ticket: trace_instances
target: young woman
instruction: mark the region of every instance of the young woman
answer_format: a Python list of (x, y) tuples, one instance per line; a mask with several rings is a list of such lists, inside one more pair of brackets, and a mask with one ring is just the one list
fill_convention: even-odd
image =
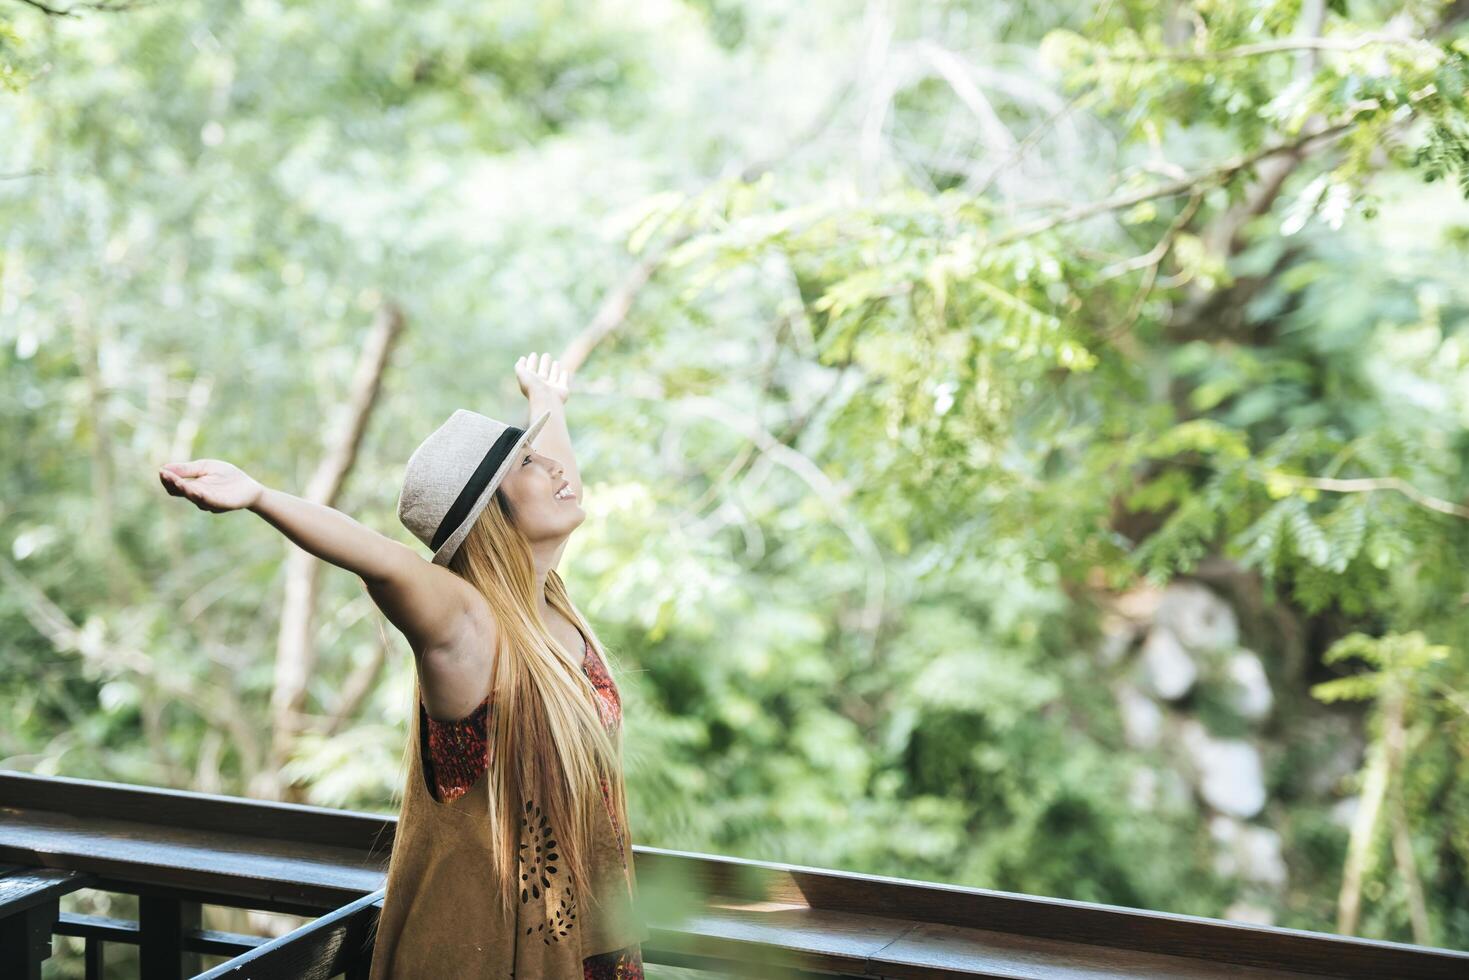
[(397, 508), (400, 521), (433, 552), (431, 560), (332, 509), (264, 486), (228, 462), (212, 459), (165, 465), (159, 472), (164, 488), (210, 512), (251, 509), (304, 549), (361, 577), (370, 596), (409, 641), (417, 665), (406, 782), (374, 946), (371, 980), (432, 977), (558, 980), (642, 978), (641, 944), (649, 935), (638, 914), (621, 763), (621, 705), (596, 635), (570, 598), (556, 568), (570, 534), (586, 517), (564, 412), (570, 378), (550, 355), (531, 355), (516, 361), (516, 377), (529, 403), (531, 423), (522, 429), (461, 408), (424, 440), (409, 459)]

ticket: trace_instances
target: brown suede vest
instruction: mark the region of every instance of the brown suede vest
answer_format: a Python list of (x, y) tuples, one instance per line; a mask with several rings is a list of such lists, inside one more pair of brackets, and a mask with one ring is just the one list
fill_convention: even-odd
[(486, 819), (489, 773), (484, 773), (466, 794), (444, 803), (429, 792), (423, 760), (428, 754), (425, 713), (415, 681), (415, 711), (409, 728), (413, 745), (396, 834), (391, 853), (369, 980), (461, 979), (468, 980), (583, 980), (583, 958), (645, 942), (650, 935), (638, 912), (630, 835), (620, 843), (605, 805), (597, 807), (598, 829), (589, 858), (592, 890), (601, 905), (592, 902), (573, 885), (563, 862), (546, 861), (558, 829), (550, 826), (535, 800), (521, 805), (520, 897), (513, 924), (498, 908), (490, 862), (491, 846)]

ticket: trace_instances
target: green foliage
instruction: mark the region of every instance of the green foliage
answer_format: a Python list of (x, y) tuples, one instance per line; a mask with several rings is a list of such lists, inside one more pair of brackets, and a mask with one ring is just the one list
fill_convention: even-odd
[(17, 64), (20, 59), (20, 38), (12, 26), (4, 19), (0, 17), (0, 88), (12, 92), (17, 91), (22, 84)]
[(1422, 631), (1412, 631), (1405, 634), (1393, 634), (1377, 637), (1355, 632), (1336, 641), (1322, 656), (1322, 663), (1332, 664), (1354, 657), (1369, 663), (1375, 670), (1313, 685), (1311, 695), (1326, 702), (1341, 700), (1369, 700), (1381, 694), (1385, 682), (1397, 675), (1410, 676), (1448, 659), (1452, 652), (1449, 646), (1428, 643)]
[(1434, 123), (1424, 144), (1415, 153), (1413, 164), (1422, 168), (1424, 181), (1430, 182), (1446, 177), (1455, 180), (1465, 197), (1469, 199), (1469, 135), (1454, 123)]

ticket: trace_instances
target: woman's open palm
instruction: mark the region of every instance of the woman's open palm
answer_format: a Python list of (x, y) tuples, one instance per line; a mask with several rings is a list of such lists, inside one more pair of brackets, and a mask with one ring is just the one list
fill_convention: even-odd
[(231, 463), (216, 459), (200, 459), (183, 463), (169, 463), (160, 468), (159, 475), (161, 483), (170, 494), (187, 498), (203, 510), (217, 513), (249, 507), (257, 501), (264, 488), (260, 483)]
[(516, 377), (523, 395), (530, 398), (535, 391), (545, 391), (555, 394), (564, 403), (568, 400), (570, 391), (570, 372), (548, 353), (541, 353), (539, 357), (532, 353), (517, 360), (515, 367)]

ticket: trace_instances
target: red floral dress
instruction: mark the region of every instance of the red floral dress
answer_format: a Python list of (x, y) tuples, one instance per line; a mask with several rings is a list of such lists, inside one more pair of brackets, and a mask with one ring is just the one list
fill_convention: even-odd
[[(426, 715), (431, 769), (430, 780), (440, 801), (447, 802), (462, 796), (478, 781), (487, 768), (487, 715), (490, 698), (486, 697), (466, 718), (455, 721), (440, 721)], [(584, 980), (645, 980), (639, 944), (583, 958)], [(584, 635), (583, 671), (592, 682), (598, 694), (597, 707), (604, 726), (614, 730), (621, 722), (620, 695), (603, 663)], [(612, 811), (609, 788), (603, 779), (600, 787), (621, 850), (623, 846), (623, 834)]]

